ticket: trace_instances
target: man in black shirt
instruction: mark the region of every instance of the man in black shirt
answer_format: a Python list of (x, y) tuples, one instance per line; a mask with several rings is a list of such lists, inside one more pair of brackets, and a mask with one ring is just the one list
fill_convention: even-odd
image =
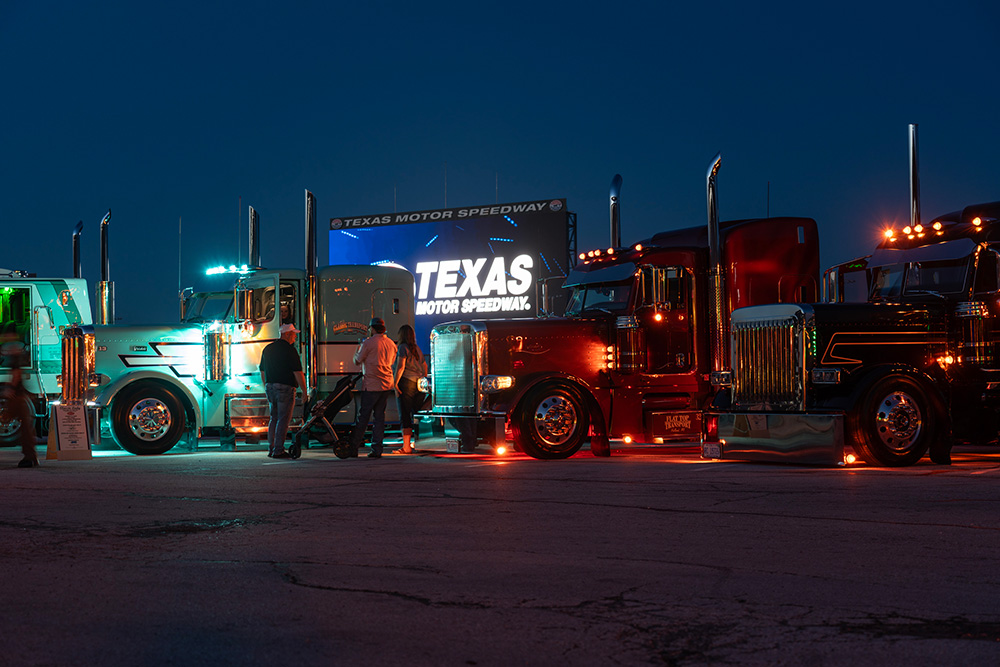
[(296, 388), (301, 388), (304, 402), (308, 400), (306, 384), (299, 356), (293, 345), (296, 340), (298, 331), (293, 324), (283, 324), (280, 328), (280, 338), (266, 346), (262, 354), (260, 365), (261, 380), (264, 385), (269, 404), (269, 412), (270, 416), (268, 428), (269, 458), (290, 458), (290, 454), (283, 447), (293, 412)]

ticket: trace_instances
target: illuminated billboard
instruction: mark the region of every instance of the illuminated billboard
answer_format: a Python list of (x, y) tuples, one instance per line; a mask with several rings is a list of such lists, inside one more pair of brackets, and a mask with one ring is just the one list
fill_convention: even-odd
[(415, 277), (415, 317), (418, 340), (426, 342), (431, 328), (438, 323), (460, 319), (532, 317), (538, 313), (539, 279), (546, 279), (555, 298), (551, 305), (561, 313), (562, 290), (560, 278), (566, 275), (572, 248), (571, 214), (566, 209), (565, 198), (514, 203), (336, 218), (330, 219), (329, 264), (394, 264), (408, 269)]

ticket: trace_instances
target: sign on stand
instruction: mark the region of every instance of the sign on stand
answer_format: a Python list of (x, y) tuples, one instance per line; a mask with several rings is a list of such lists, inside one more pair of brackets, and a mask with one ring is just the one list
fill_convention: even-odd
[(86, 407), (82, 404), (71, 404), (56, 404), (52, 406), (54, 412), (56, 432), (57, 459), (62, 460), (84, 460), (92, 458), (86, 420)]

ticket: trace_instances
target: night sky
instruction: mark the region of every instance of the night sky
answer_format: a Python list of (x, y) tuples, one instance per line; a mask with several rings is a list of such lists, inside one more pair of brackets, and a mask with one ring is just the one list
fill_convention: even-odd
[(127, 324), (177, 319), (176, 288), (198, 283), (204, 267), (247, 260), (246, 206), (260, 213), (265, 266), (304, 266), (303, 191), (310, 188), (318, 200), (320, 263), (326, 263), (327, 221), (332, 217), (565, 197), (578, 216), (580, 249), (608, 246), (608, 186), (615, 172), (622, 174), (622, 240), (631, 243), (659, 231), (705, 224), (705, 172), (715, 152), (723, 152), (719, 206), (722, 219), (784, 215), (812, 216), (819, 222), (824, 266), (870, 253), (884, 221), (909, 221), (907, 123), (919, 123), (923, 218), (1000, 198), (999, 4), (995, 1), (934, 3), (668, 2), (569, 3), (257, 2), (45, 2), (0, 0), (0, 163), (1, 266), (49, 276), (71, 276), (71, 232), (78, 219), (84, 221), (84, 275), (99, 281), (98, 222), (112, 209), (110, 256), (119, 318)]

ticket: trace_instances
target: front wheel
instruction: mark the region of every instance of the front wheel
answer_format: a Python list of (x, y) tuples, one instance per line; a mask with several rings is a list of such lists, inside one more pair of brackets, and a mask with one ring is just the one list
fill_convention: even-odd
[(588, 433), (589, 419), (583, 400), (575, 389), (564, 385), (550, 385), (531, 390), (521, 403), (513, 421), (515, 443), (525, 453), (537, 459), (557, 459), (568, 458), (580, 449)]
[(165, 453), (176, 445), (183, 433), (185, 424), (185, 412), (180, 399), (169, 389), (147, 382), (125, 390), (114, 400), (111, 411), (111, 426), (115, 439), (123, 449), (137, 455), (155, 455)]
[(21, 441), (26, 420), (34, 418), (34, 407), (28, 398), (10, 391), (10, 395), (0, 396), (0, 446), (18, 445)]
[(856, 450), (863, 460), (872, 465), (895, 467), (912, 465), (922, 458), (936, 434), (940, 420), (939, 411), (928, 393), (920, 383), (908, 376), (894, 375), (876, 381), (865, 391), (848, 416), (849, 432)]

